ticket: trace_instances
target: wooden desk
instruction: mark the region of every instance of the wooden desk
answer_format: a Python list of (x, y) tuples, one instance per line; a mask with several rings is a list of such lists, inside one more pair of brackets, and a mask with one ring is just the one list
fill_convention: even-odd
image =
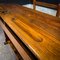
[[(0, 5), (2, 11), (4, 11), (3, 8), (4, 10), (5, 8), (5, 12), (0, 12), (0, 15), (1, 17), (4, 21), (15, 33), (21, 40), (30, 50), (37, 58), (38, 56), (38, 59), (45, 60), (60, 60), (60, 19), (56, 17), (51, 16), (47, 14), (35, 11), (31, 9), (26, 8), (19, 5), (7, 5), (3, 6), (5, 5)], [(2, 27), (4, 29), (2, 25), (0, 24)], [(7, 35), (9, 34), (7, 33), (6, 33)], [(19, 50), (18, 47), (17, 49)], [(27, 57), (29, 58), (28, 55)]]

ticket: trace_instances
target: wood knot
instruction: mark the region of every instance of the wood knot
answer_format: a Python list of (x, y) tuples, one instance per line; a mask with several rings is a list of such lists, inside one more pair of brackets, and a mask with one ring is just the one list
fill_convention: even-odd
[(44, 40), (42, 38), (38, 38), (34, 40), (37, 42), (42, 42)]
[(13, 21), (17, 19), (17, 16), (15, 16), (13, 17), (12, 18)]
[(13, 20), (15, 20), (14, 16), (12, 19)]

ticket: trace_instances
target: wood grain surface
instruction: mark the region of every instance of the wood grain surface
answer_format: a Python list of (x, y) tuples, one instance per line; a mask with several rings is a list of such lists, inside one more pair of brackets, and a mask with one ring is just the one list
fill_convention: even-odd
[(31, 9), (23, 7), (19, 5), (0, 5), (0, 15), (2, 18), (6, 23), (16, 34), (22, 41), (31, 51), (34, 55), (37, 55), (35, 56), (42, 60), (60, 60), (60, 18), (55, 17), (41, 12), (35, 11)]

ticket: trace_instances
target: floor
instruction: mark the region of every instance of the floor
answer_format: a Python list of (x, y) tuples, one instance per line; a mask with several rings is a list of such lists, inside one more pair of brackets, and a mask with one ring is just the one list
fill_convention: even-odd
[(5, 36), (3, 31), (1, 27), (0, 28), (0, 60), (17, 60), (16, 57), (16, 56), (9, 44), (5, 45), (4, 44), (5, 40)]
[[(16, 60), (16, 56), (9, 44), (5, 45), (4, 44), (5, 40), (5, 36), (3, 31), (1, 27), (0, 28), (0, 60)], [(48, 9), (48, 8), (36, 6), (36, 10), (46, 13), (51, 15), (56, 16), (56, 10)], [(33, 9), (33, 5), (29, 4), (25, 5), (23, 5), (23, 6)]]

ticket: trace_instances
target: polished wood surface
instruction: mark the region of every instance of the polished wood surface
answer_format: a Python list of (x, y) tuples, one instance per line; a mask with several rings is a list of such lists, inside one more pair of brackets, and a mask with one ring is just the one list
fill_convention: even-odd
[(1, 9), (0, 14), (0, 15), (2, 18), (6, 23), (15, 33), (22, 41), (31, 51), (37, 58), (38, 56), (38, 59), (45, 60), (60, 60), (60, 18), (54, 17), (52, 16), (41, 12), (35, 11), (31, 9), (26, 8), (19, 5), (7, 5), (3, 6), (5, 5), (0, 5), (0, 11)]

